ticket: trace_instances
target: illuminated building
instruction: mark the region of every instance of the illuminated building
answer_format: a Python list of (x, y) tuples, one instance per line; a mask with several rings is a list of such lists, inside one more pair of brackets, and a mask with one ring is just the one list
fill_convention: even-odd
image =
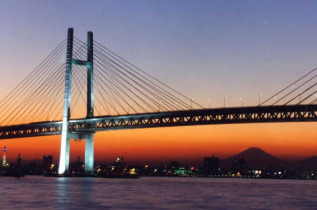
[(190, 176), (192, 174), (191, 167), (189, 166), (187, 167), (183, 166), (179, 166), (176, 170), (175, 168), (174, 175), (179, 176)]
[(5, 146), (3, 149), (3, 159), (2, 166), (4, 166), (5, 168), (6, 164), (6, 153), (7, 149)]
[(178, 161), (172, 161), (170, 167), (171, 167), (171, 171), (173, 175), (175, 173), (175, 169), (176, 171), (179, 167), (179, 165)]

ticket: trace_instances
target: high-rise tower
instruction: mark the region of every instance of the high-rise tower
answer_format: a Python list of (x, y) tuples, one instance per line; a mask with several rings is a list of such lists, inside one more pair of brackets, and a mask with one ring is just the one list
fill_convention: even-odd
[(3, 149), (3, 157), (2, 166), (6, 166), (6, 153), (7, 149), (5, 146)]

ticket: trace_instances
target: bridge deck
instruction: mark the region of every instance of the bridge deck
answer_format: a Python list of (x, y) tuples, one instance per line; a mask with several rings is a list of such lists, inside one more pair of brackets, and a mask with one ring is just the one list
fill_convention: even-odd
[[(167, 112), (112, 116), (102, 116), (91, 118), (69, 120), (70, 131), (74, 133), (82, 133), (112, 130), (146, 128), (181, 126), (219, 124), (250, 123), (292, 122), (308, 122), (317, 121), (317, 105), (291, 105), (287, 106), (266, 106), (244, 107), (226, 108), (208, 109), (190, 110)], [(0, 127), (0, 139), (20, 138), (61, 134), (62, 125), (62, 121), (54, 121), (52, 122), (41, 122), (26, 124)]]

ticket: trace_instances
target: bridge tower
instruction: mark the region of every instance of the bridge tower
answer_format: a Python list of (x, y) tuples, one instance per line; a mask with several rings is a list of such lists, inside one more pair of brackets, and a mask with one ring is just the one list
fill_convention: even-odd
[(93, 82), (93, 33), (88, 31), (87, 40), (87, 61), (79, 60), (73, 58), (73, 29), (69, 27), (68, 31), (67, 44), (66, 63), (65, 80), (64, 103), (62, 124), (62, 128), (61, 147), (58, 174), (63, 174), (68, 173), (69, 167), (70, 145), (70, 139), (81, 139), (85, 140), (85, 170), (86, 174), (92, 174), (94, 167), (94, 131), (81, 133), (77, 132), (78, 133), (70, 132), (69, 129), (70, 112), (71, 104), (71, 98), (72, 76), (72, 65), (78, 65), (87, 67), (87, 113), (86, 117), (91, 119), (94, 115), (94, 105)]

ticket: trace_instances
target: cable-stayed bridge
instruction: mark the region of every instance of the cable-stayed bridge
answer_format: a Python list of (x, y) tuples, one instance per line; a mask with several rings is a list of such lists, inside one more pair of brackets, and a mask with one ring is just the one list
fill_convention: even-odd
[(85, 139), (85, 170), (88, 174), (93, 172), (94, 156), (94, 148), (93, 139), (95, 132), (111, 130), (179, 126), (218, 124), (282, 122), (301, 122), (317, 120), (316, 69), (314, 69), (267, 99), (252, 107), (237, 107), (206, 109), (181, 93), (173, 89), (130, 63), (99, 43), (93, 40), (93, 32), (88, 32), (86, 43), (78, 39), (73, 35), (73, 29), (69, 29), (67, 39), (63, 42), (10, 93), (0, 102), (0, 139), (20, 138), (62, 134), (59, 173), (62, 174), (68, 171), (69, 161), (70, 139)]

